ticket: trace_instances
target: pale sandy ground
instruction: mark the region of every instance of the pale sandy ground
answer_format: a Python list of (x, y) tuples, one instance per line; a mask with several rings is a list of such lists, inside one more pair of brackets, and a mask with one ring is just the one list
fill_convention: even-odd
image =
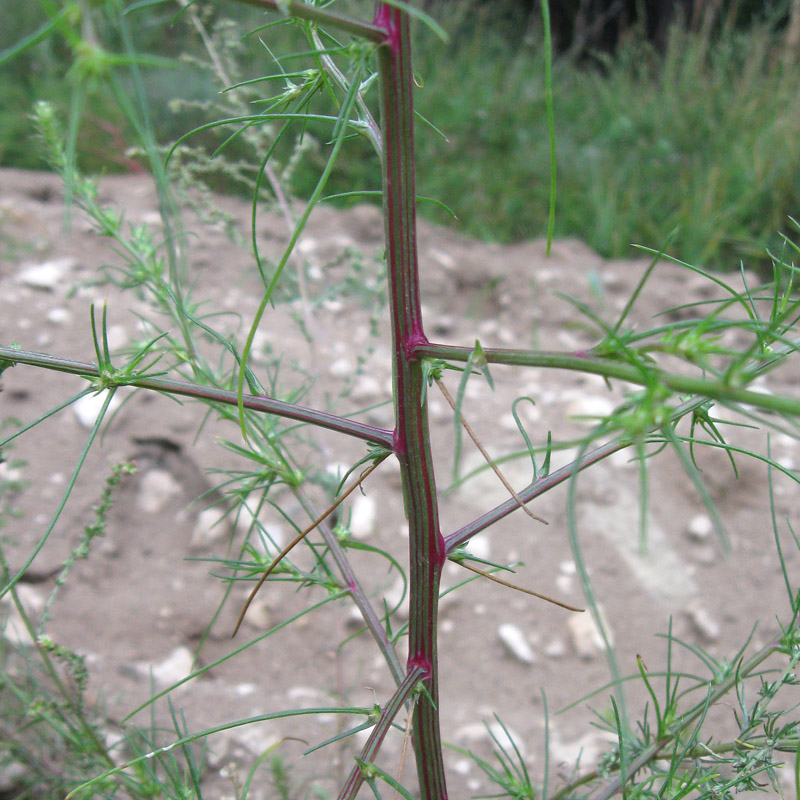
[[(139, 472), (123, 484), (106, 535), (62, 591), (48, 630), (55, 639), (87, 656), (90, 695), (104, 702), (112, 732), (125, 713), (148, 696), (150, 667), (159, 686), (185, 674), (198, 643), (225, 591), (205, 557), (222, 556), (242, 539), (224, 523), (211, 530), (202, 510), (221, 494), (191, 502), (223, 480), (215, 468), (242, 469), (244, 461), (219, 448), (220, 436), (239, 442), (236, 426), (210, 421), (197, 436), (204, 409), (141, 393), (122, 407), (91, 454), (64, 513), (21, 588), (31, 610), (40, 608), (52, 585), (49, 577), (76, 543), (111, 464), (133, 458)], [(701, 645), (720, 658), (731, 657), (760, 620), (752, 645), (768, 641), (790, 608), (775, 552), (764, 464), (740, 458), (738, 481), (721, 453), (702, 455), (703, 476), (731, 534), (732, 553), (727, 559), (700, 519), (703, 507), (674, 457), (667, 453), (652, 463), (649, 554), (638, 554), (638, 472), (625, 454), (607, 460), (579, 479), (577, 517), (587, 563), (616, 642), (621, 670), (632, 675), (639, 653), (653, 673), (664, 668), (669, 619), (675, 636)], [(495, 712), (517, 736), (533, 775), (543, 773), (544, 691), (550, 713), (551, 780), (556, 786), (579, 757), (587, 768), (599, 754), (604, 738), (591, 724), (593, 710), (609, 709), (606, 692), (557, 717), (554, 713), (608, 680), (607, 666), (582, 618), (481, 579), (445, 598), (441, 622), (442, 722), (446, 740), (488, 755), (485, 727)], [(613, 317), (632, 291), (648, 261), (604, 261), (577, 241), (557, 241), (548, 260), (541, 240), (503, 248), (470, 240), (421, 223), (420, 246), (428, 338), (452, 343), (575, 349), (595, 340), (576, 323), (576, 310), (552, 295), (556, 289), (591, 302)], [(370, 336), (370, 302), (379, 332), (388, 328), (379, 270), (383, 226), (377, 210), (363, 207), (344, 212), (320, 208), (301, 244), (306, 286), (265, 317), (253, 365), (265, 375), (270, 351), (284, 354), (281, 378), (284, 391), (316, 379), (303, 402), (348, 411), (377, 406), (364, 417), (373, 424), (390, 425), (388, 340)], [(47, 174), (1, 171), (0, 181), (0, 342), (91, 362), (89, 304), (107, 301), (112, 348), (139, 337), (136, 313), (151, 314), (143, 302), (98, 282), (100, 266), (120, 261), (77, 213), (67, 234), (58, 181)], [(173, 692), (190, 731), (285, 707), (384, 703), (391, 691), (391, 678), (365, 635), (340, 645), (358, 629), (348, 605), (328, 606)], [(519, 409), (532, 437), (542, 442), (549, 428), (561, 440), (589, 430), (575, 416), (605, 413), (624, 397), (624, 389), (569, 373), (494, 368), (495, 392), (478, 380), (471, 381), (464, 410), (494, 454), (524, 448), (510, 411), (515, 396), (531, 396)], [(300, 790), (315, 783), (332, 792), (349, 764), (351, 749), (335, 746), (300, 759), (305, 748), (333, 735), (341, 721), (329, 715), (241, 727), (210, 739), (205, 776), (208, 797), (232, 797), (231, 769), (244, 773), (257, 755), (283, 737), (298, 737), (280, 744)], [(27, 434), (12, 450), (28, 487), (15, 503), (23, 514), (4, 529), (6, 558), (17, 568), (43, 534), (89, 432), (71, 408)], [(472, 551), (499, 562), (524, 561), (514, 580), (572, 603), (583, 603), (568, 540), (563, 487), (535, 503), (547, 527), (516, 513), (474, 541)], [(227, 331), (245, 332), (260, 300), (248, 250), (232, 245), (218, 226), (198, 226), (191, 216), (190, 277), (207, 310), (236, 312), (218, 323)], [(283, 584), (266, 586), (236, 642), (229, 635), (247, 588), (237, 587), (199, 653), (200, 664), (210, 663), (322, 597)], [(358, 537), (405, 560), (407, 543), (397, 471), (387, 462), (350, 509)], [(83, 386), (81, 379), (20, 367), (5, 373), (0, 416), (31, 420)], [(702, 279), (663, 263), (634, 308), (633, 319), (645, 321), (675, 304), (713, 296)], [(489, 472), (442, 498), (442, 527), (445, 534), (506, 498), (505, 491)], [(102, 182), (102, 201), (123, 208), (130, 223), (157, 222), (155, 197), (146, 178), (117, 176)], [(364, 446), (327, 432), (296, 451), (302, 467), (319, 471), (357, 460)], [(443, 398), (432, 395), (431, 416), (442, 490), (449, 484), (453, 422)], [(456, 752), (447, 752), (453, 798), (488, 789), (477, 768)], [(354, 559), (375, 598), (397, 592), (397, 577), (374, 555)], [(779, 515), (800, 530), (797, 484), (778, 476), (774, 487)], [(280, 217), (264, 215), (258, 237), (266, 253), (274, 253), (286, 234)], [(797, 442), (779, 434), (772, 439), (772, 454), (789, 468), (800, 464)], [(520, 488), (531, 479), (527, 456), (506, 464), (511, 482)], [(246, 231), (249, 203), (219, 200)], [(796, 393), (799, 377), (768, 377), (766, 387)], [(386, 742), (386, 767), (395, 768), (403, 740), (399, 734)], [(355, 251), (361, 255), (362, 273), (342, 293)], [(765, 435), (739, 430), (736, 441), (763, 448)], [(266, 522), (276, 536), (288, 536), (288, 525), (273, 513)], [(680, 651), (675, 666), (703, 673), (703, 667)], [(800, 582), (800, 558), (787, 546), (788, 569)], [(445, 573), (448, 585), (467, 577), (453, 564)], [(481, 458), (466, 441), (464, 462), (475, 467)], [(269, 798), (272, 790), (257, 781), (249, 797)], [(24, 270), (47, 263), (53, 268), (37, 280)], [(629, 704), (639, 710), (643, 693), (632, 687)], [(161, 702), (156, 717), (165, 723), (168, 709)], [(729, 720), (732, 704), (719, 713)]]

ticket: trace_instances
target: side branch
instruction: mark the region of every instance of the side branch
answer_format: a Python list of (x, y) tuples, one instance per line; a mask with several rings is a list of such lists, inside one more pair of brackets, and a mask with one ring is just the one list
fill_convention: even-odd
[[(639, 368), (633, 365), (594, 356), (588, 350), (584, 353), (568, 353), (548, 351), (533, 351), (485, 348), (484, 352), (487, 362), (495, 364), (563, 369), (599, 375), (606, 378), (622, 380), (636, 385), (647, 386), (657, 382), (675, 392), (702, 396), (712, 400), (750, 405), (763, 410), (796, 416), (800, 415), (800, 398), (764, 394), (721, 381), (707, 378), (698, 378), (667, 373), (655, 367)], [(414, 345), (411, 353), (418, 358), (434, 358), (467, 362), (474, 348), (422, 342)], [(780, 363), (781, 358), (777, 357), (758, 365), (748, 372), (752, 377)]]
[[(243, 404), (246, 408), (313, 425), (357, 438), (393, 451), (394, 443), (392, 432), (335, 415), (278, 400), (265, 395), (245, 395)], [(237, 392), (229, 390), (160, 377), (138, 377), (132, 375), (121, 378), (117, 385), (128, 385), (174, 395), (233, 406), (237, 406)], [(23, 364), (77, 375), (90, 380), (102, 377), (99, 368), (94, 364), (69, 360), (46, 354), (31, 352), (0, 346), (0, 363)]]
[(362, 37), (377, 44), (383, 43), (387, 37), (387, 30), (379, 26), (345, 14), (327, 11), (298, 0), (285, 0), (281, 3), (277, 0), (237, 0), (239, 2), (279, 13), (284, 16), (302, 19), (327, 26)]

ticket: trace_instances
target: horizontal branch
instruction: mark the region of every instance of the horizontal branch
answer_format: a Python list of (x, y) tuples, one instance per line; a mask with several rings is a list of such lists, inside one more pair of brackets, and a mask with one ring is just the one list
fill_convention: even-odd
[[(313, 425), (357, 438), (393, 450), (393, 437), (390, 431), (317, 410), (278, 400), (265, 395), (245, 395), (243, 404), (246, 408)], [(174, 395), (182, 396), (208, 402), (237, 406), (237, 392), (229, 390), (161, 377), (140, 377), (130, 376), (119, 381), (119, 385), (128, 385)], [(94, 364), (69, 360), (47, 354), (26, 351), (0, 346), (0, 367), (3, 361), (48, 369), (92, 379), (102, 377), (99, 368)]]
[[(526, 504), (590, 466), (627, 447), (631, 446), (634, 442), (630, 437), (622, 436), (599, 446), (561, 468), (543, 477), (536, 479), (518, 493), (519, 498)], [(481, 516), (444, 538), (448, 555), (464, 544), (472, 537), (519, 508), (518, 502), (512, 498), (487, 511)], [(674, 424), (683, 417), (695, 411), (703, 405), (705, 399), (696, 397), (685, 401), (676, 407), (670, 414), (670, 423)], [(650, 434), (657, 434), (659, 429), (655, 426)]]
[[(519, 499), (525, 504), (547, 492), (555, 486), (566, 481), (576, 473), (602, 460), (615, 452), (630, 446), (631, 442), (627, 440), (619, 440), (603, 445), (588, 453), (578, 462), (572, 462), (548, 475), (538, 479), (518, 492)], [(499, 520), (520, 508), (517, 499), (510, 498), (451, 534), (445, 537), (446, 552), (449, 554), (464, 544), (475, 535), (491, 526)]]
[(285, 0), (281, 2), (277, 0), (237, 0), (240, 2), (275, 12), (288, 17), (294, 17), (329, 26), (361, 37), (381, 45), (386, 39), (389, 32), (379, 26), (348, 15), (324, 10), (297, 0)]
[[(713, 400), (745, 404), (764, 410), (800, 417), (800, 398), (761, 393), (713, 379), (683, 376), (665, 372), (655, 367), (638, 368), (632, 365), (595, 356), (571, 353), (484, 348), (483, 353), (488, 363), (506, 365), (555, 368), (599, 375), (608, 378), (623, 380), (636, 385), (647, 386), (657, 383), (677, 393), (702, 396)], [(473, 352), (473, 348), (430, 343), (425, 342), (414, 346), (413, 355), (419, 358), (427, 357), (466, 362)], [(777, 363), (780, 358), (766, 364)], [(753, 374), (760, 372), (760, 367)]]

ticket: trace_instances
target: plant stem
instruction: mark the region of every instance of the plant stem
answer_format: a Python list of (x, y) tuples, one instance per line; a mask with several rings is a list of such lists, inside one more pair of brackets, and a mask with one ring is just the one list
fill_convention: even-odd
[(415, 706), (413, 736), (422, 800), (445, 800), (447, 794), (439, 726), (436, 640), (439, 584), (447, 553), (439, 528), (437, 497), (431, 453), (425, 390), (426, 386), (421, 360), (414, 354), (414, 346), (427, 342), (423, 331), (419, 290), (415, 212), (413, 84), (408, 15), (382, 3), (377, 9), (375, 23), (389, 31), (379, 52), (379, 70), (381, 81), (381, 118), (383, 149), (383, 196), (393, 353), (393, 382), (396, 424), (394, 449), (400, 463), (406, 513), (409, 521), (410, 562), (409, 670), (422, 667), (425, 693)]
[(382, 43), (386, 37), (386, 30), (378, 25), (367, 23), (360, 19), (343, 14), (330, 12), (297, 0), (288, 0), (284, 3), (280, 3), (276, 0), (237, 0), (243, 3), (301, 19), (332, 27), (364, 38), (375, 43)]
[[(246, 408), (308, 423), (380, 445), (388, 449), (393, 449), (394, 438), (391, 432), (339, 416), (274, 399), (266, 395), (245, 395), (243, 404)], [(195, 399), (237, 406), (237, 392), (229, 390), (160, 377), (132, 376), (120, 380), (120, 385), (127, 385)], [(4, 360), (17, 364), (25, 364), (81, 376), (88, 379), (100, 377), (100, 371), (96, 365), (86, 362), (73, 361), (55, 356), (0, 346), (0, 361)]]
[[(713, 400), (746, 404), (765, 410), (796, 416), (800, 414), (800, 399), (751, 391), (736, 385), (707, 378), (697, 378), (667, 373), (655, 367), (642, 368), (617, 361), (593, 356), (589, 350), (584, 353), (572, 353), (485, 348), (484, 352), (488, 363), (573, 370), (626, 381), (637, 385), (648, 386), (657, 382), (675, 392), (700, 395)], [(412, 355), (421, 358), (434, 358), (466, 362), (475, 348), (436, 344), (425, 341), (413, 345)], [(782, 359), (778, 357), (770, 359), (765, 365), (776, 364)], [(800, 342), (794, 341), (796, 347)]]
[[(420, 681), (425, 679), (426, 670), (420, 665), (411, 667), (392, 697), (387, 703), (360, 754), (360, 761), (369, 764), (376, 758), (384, 739), (396, 716), (408, 701)], [(339, 795), (339, 800), (350, 800), (356, 797), (365, 777), (364, 769), (358, 762), (351, 772)]]

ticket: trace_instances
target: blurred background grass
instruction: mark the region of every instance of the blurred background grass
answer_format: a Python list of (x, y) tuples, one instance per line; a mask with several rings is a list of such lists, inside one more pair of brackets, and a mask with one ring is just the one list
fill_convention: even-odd
[[(577, 236), (606, 257), (633, 256), (632, 242), (659, 248), (675, 230), (670, 253), (693, 263), (722, 270), (767, 263), (765, 248), (779, 249), (788, 216), (800, 215), (800, 70), (796, 60), (783, 59), (780, 3), (768, 13), (749, 13), (746, 24), (721, 24), (692, 31), (678, 20), (656, 47), (635, 24), (625, 31), (613, 53), (587, 50), (555, 58), (554, 83), (558, 168), (557, 236)], [(452, 35), (446, 45), (418, 25), (415, 55), (417, 111), (443, 131), (446, 139), (422, 123), (417, 128), (419, 193), (446, 202), (458, 220), (425, 203), (419, 213), (483, 239), (506, 243), (541, 236), (546, 228), (549, 193), (549, 169), (544, 97), (544, 60), (540, 19), (512, 3), (497, 2), (428, 2), (428, 9)], [(49, 99), (68, 112), (70, 80), (90, 83), (79, 138), (81, 164), (91, 172), (138, 168), (124, 150), (136, 138), (110, 94), (84, 69), (77, 78), (74, 45), (57, 32), (0, 69), (0, 164), (41, 169), (42, 159), (31, 139), (30, 112), (34, 100)], [(176, 59), (172, 68), (143, 69), (158, 141), (167, 143), (205, 119), (218, 90), (212, 74), (179, 56), (202, 54), (200, 43), (186, 18), (172, 24), (175, 7), (153, 4), (128, 15), (138, 51)], [(258, 37), (240, 38), (270, 17), (228, 2), (207, 12), (210, 28), (225, 15), (236, 23), (226, 29), (235, 80), (277, 71)], [(379, 168), (365, 141), (355, 140), (339, 163), (329, 186), (330, 193), (379, 187)], [(0, 53), (47, 21), (46, 4), (37, 5), (25, 0), (4, 0)], [(291, 172), (289, 189), (300, 197), (312, 190), (325, 157), (324, 147), (307, 147)], [(293, 32), (283, 28), (261, 32), (274, 53), (307, 48)], [(92, 34), (110, 50), (118, 46), (113, 28), (95, 24)], [(307, 131), (325, 145), (326, 132), (311, 125)], [(222, 174), (215, 179), (215, 188), (234, 190)], [(276, 154), (288, 164), (293, 143)], [(185, 101), (174, 113), (166, 110), (178, 99)], [(211, 136), (192, 139), (193, 144), (213, 141)], [(61, 4), (48, 0), (51, 12)]]

